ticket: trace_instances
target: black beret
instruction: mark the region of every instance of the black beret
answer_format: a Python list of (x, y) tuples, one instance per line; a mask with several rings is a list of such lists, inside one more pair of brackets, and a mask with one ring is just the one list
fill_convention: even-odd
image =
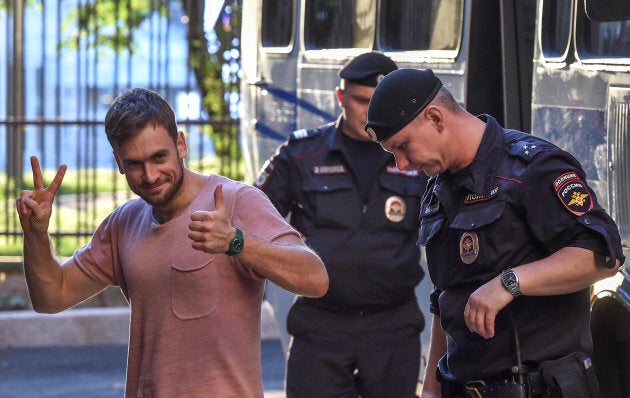
[(365, 129), (372, 140), (379, 142), (392, 136), (402, 129), (416, 117), (433, 99), (443, 84), (430, 69), (423, 70), (413, 69), (400, 69), (387, 75), (377, 86), (370, 100), (368, 111), (368, 119)]
[(359, 55), (349, 61), (339, 70), (338, 74), (340, 78), (359, 84), (374, 87), (382, 80), (384, 76), (393, 71), (398, 69), (397, 64), (387, 56), (380, 52), (373, 51)]

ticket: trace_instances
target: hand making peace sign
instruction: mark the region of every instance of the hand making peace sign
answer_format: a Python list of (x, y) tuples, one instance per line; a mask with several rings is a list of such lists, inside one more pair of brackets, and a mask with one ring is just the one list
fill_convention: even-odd
[(43, 233), (47, 233), (50, 218), (52, 211), (52, 204), (64, 177), (67, 169), (67, 165), (61, 165), (58, 170), (56, 175), (48, 188), (44, 188), (43, 178), (39, 162), (35, 155), (30, 158), (33, 176), (34, 190), (23, 190), (16, 202), (16, 209), (18, 213), (21, 225), (25, 233), (32, 232)]

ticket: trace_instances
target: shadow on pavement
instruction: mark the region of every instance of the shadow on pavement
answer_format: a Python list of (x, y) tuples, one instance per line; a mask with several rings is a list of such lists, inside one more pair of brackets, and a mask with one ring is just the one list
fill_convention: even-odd
[[(0, 398), (123, 398), (125, 381), (125, 368), (127, 348), (125, 345), (103, 345), (99, 346), (10, 348), (0, 349)], [(283, 398), (283, 383), (285, 364), (280, 339), (264, 339), (262, 343), (262, 364), (263, 384), (266, 398)]]

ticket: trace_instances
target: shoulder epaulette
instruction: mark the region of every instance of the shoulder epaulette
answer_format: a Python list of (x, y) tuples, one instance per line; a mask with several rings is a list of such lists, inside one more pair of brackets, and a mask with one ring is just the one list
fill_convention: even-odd
[(321, 134), (321, 130), (317, 129), (313, 129), (309, 130), (305, 129), (300, 129), (291, 133), (290, 138), (289, 136), (289, 141), (293, 141), (300, 140), (307, 138), (313, 137)]
[(534, 143), (530, 143), (526, 141), (517, 141), (512, 143), (509, 150), (510, 155), (520, 157), (526, 161), (531, 162), (536, 155), (543, 151), (543, 147)]
[(508, 151), (510, 155), (519, 157), (528, 162), (532, 162), (533, 158), (544, 150), (543, 142), (536, 139), (532, 136), (530, 140), (529, 137), (523, 137), (524, 133), (520, 133), (517, 139), (514, 134), (510, 134), (509, 130), (506, 135), (506, 143), (508, 146)]

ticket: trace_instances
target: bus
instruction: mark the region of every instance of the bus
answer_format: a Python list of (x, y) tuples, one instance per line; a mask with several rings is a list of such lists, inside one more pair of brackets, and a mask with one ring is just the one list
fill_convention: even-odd
[[(337, 70), (351, 57), (370, 50), (382, 51), (404, 68), (432, 69), (463, 106), (473, 114), (487, 113), (493, 115), (504, 127), (521, 130), (552, 141), (578, 158), (586, 169), (588, 181), (603, 207), (613, 216), (621, 232), (625, 255), (630, 253), (630, 158), (623, 155), (630, 152), (630, 2), (614, 0), (265, 0), (244, 2), (242, 31), (241, 130), (247, 177), (252, 183), (263, 164), (293, 130), (311, 128), (335, 119), (339, 113), (333, 90), (338, 84)], [(593, 356), (604, 397), (630, 396), (630, 273), (622, 268), (617, 275), (593, 285), (592, 294)], [(266, 292), (275, 312), (285, 348), (288, 341), (283, 321), (293, 297), (270, 286)], [(431, 286), (427, 275), (417, 290), (418, 300), (426, 317)], [(423, 359), (421, 365), (426, 366), (428, 326), (422, 334)]]

